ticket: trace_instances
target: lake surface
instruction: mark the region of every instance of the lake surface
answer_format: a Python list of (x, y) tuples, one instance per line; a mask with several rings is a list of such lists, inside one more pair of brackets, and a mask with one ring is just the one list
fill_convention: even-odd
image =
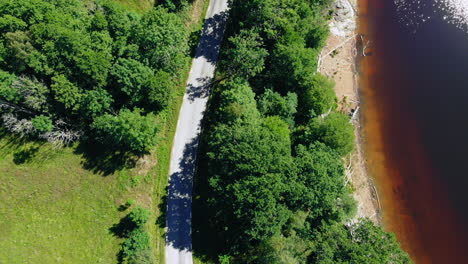
[(468, 264), (468, 26), (468, 9), (464, 12), (460, 7), (468, 7), (467, 0), (456, 0), (445, 2), (438, 0), (362, 0), (359, 4), (359, 33), (363, 35), (363, 43), (368, 45), (366, 56), (361, 58), (359, 63), (363, 110), (362, 115), (368, 166), (378, 188), (384, 226), (389, 231), (395, 232), (397, 237), (416, 263)]

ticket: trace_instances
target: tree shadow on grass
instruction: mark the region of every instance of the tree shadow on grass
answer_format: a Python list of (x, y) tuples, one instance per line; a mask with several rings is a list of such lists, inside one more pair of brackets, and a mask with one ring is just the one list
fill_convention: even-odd
[(9, 155), (13, 154), (13, 162), (17, 165), (19, 165), (31, 162), (41, 163), (41, 160), (45, 160), (49, 158), (54, 155), (58, 151), (54, 151), (51, 147), (45, 150), (40, 148), (48, 142), (27, 137), (20, 137), (19, 135), (13, 134), (0, 128), (0, 157), (5, 157)]
[(131, 154), (130, 152), (111, 147), (98, 142), (90, 141), (82, 141), (75, 150), (75, 154), (80, 154), (84, 159), (82, 162), (82, 166), (87, 170), (91, 171), (94, 173), (99, 174), (103, 176), (107, 176), (112, 174), (117, 171), (127, 168), (134, 168), (138, 160), (138, 156)]
[[(127, 238), (129, 233), (132, 231), (136, 228), (137, 228), (136, 224), (130, 219), (129, 214), (128, 214), (118, 222), (111, 227), (109, 228), (109, 232), (115, 236), (115, 237), (122, 238)], [(116, 254), (118, 264), (119, 263), (123, 263), (124, 261), (124, 252), (122, 249)]]
[(17, 165), (23, 164), (31, 161), (35, 156), (39, 150), (39, 146), (32, 146), (18, 151), (13, 154), (13, 162)]
[(161, 228), (165, 228), (166, 226), (167, 207), (167, 199), (168, 187), (166, 187), (164, 193), (165, 193), (160, 202), (158, 206), (160, 214), (156, 220), (155, 224), (159, 227)]

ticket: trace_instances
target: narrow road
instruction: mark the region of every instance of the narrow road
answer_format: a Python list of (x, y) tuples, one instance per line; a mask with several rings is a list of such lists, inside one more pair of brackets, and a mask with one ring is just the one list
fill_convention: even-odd
[(193, 264), (192, 253), (192, 193), (193, 181), (196, 165), (197, 151), (200, 138), (201, 123), (208, 99), (210, 85), (213, 79), (217, 59), (223, 37), (225, 25), (227, 18), (227, 0), (211, 0), (208, 9), (205, 19), (205, 24), (188, 79), (187, 86), (180, 112), (171, 156), (170, 173), (167, 202), (165, 259), (167, 264)]

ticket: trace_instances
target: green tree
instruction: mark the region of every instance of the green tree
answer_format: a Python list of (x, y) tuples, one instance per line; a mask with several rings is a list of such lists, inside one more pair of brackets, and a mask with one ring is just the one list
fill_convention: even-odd
[(54, 126), (51, 119), (47, 116), (41, 115), (35, 117), (31, 120), (34, 127), (39, 133), (50, 132), (54, 127)]
[(108, 23), (106, 18), (104, 14), (99, 10), (97, 10), (94, 14), (94, 15), (91, 21), (91, 25), (93, 29), (94, 30), (98, 31), (102, 30), (106, 30), (108, 26)]
[(142, 249), (144, 250), (139, 250), (134, 253), (133, 255), (129, 256), (128, 261), (127, 259), (127, 264), (153, 264), (157, 262), (154, 259), (154, 255), (151, 249)]
[(126, 258), (135, 259), (136, 255), (139, 254), (144, 251), (150, 249), (150, 238), (148, 233), (144, 228), (140, 227), (141, 228), (135, 228), (134, 230), (130, 231), (123, 243), (122, 245), (122, 249), (123, 253)]
[(221, 65), (226, 70), (229, 75), (237, 75), (244, 78), (252, 77), (261, 72), (264, 68), (265, 59), (268, 53), (263, 47), (263, 42), (256, 30), (243, 30), (237, 35), (229, 38), (228, 48), (225, 49), (223, 56), (225, 57)]
[(16, 31), (14, 32), (7, 32), (4, 36), (6, 43), (7, 52), (8, 56), (8, 61), (12, 69), (16, 72), (21, 72), (25, 71), (28, 64), (28, 60), (31, 55), (35, 49), (32, 44), (30, 38), (26, 32), (20, 31)]
[(82, 95), (79, 88), (68, 80), (64, 75), (57, 75), (52, 78), (52, 82), (51, 89), (53, 91), (55, 100), (63, 104), (67, 110), (77, 110), (80, 106), (79, 104), (81, 100)]
[(220, 121), (225, 122), (232, 122), (237, 120), (241, 120), (244, 122), (255, 122), (259, 120), (260, 116), (255, 99), (255, 95), (248, 82), (240, 78), (234, 78), (221, 83), (219, 89), (221, 90), (219, 102), (219, 108), (217, 112)]
[(125, 98), (128, 98), (130, 105), (134, 105), (137, 103), (142, 101), (144, 97), (144, 91), (145, 87), (148, 82), (153, 76), (153, 71), (148, 67), (137, 61), (132, 59), (128, 59), (120, 58), (114, 65), (111, 70), (111, 74), (114, 79), (116, 84), (116, 88), (125, 95)]
[(406, 253), (402, 251), (394, 235), (389, 233), (385, 233), (381, 228), (374, 225), (368, 220), (363, 220), (358, 223), (348, 228), (339, 224), (325, 225), (315, 232), (313, 239), (315, 245), (311, 257), (311, 263), (320, 264), (344, 263), (355, 264), (379, 264), (383, 263), (410, 264), (412, 262)]
[(211, 133), (208, 140), (209, 150), (207, 154), (209, 159), (210, 177), (209, 182), (214, 194), (210, 201), (215, 210), (219, 212), (219, 218), (216, 218), (223, 230), (222, 232), (230, 242), (232, 249), (248, 247), (249, 243), (265, 239), (279, 232), (289, 217), (290, 213), (282, 200), (285, 189), (285, 170), (290, 162), (290, 143), (287, 126), (281, 119), (273, 117), (262, 124), (236, 122), (230, 125), (219, 124)]
[(113, 102), (113, 100), (111, 96), (106, 90), (97, 88), (99, 89), (85, 91), (82, 96), (80, 106), (81, 104), (81, 110), (87, 118), (93, 118), (106, 112), (108, 112)]
[(301, 103), (302, 107), (301, 112), (306, 115), (311, 113), (318, 115), (320, 115), (332, 110), (335, 110), (337, 106), (337, 101), (334, 89), (334, 82), (326, 77), (320, 74), (316, 74), (309, 80), (305, 80), (301, 86), (302, 94), (304, 95), (301, 99)]
[(149, 109), (156, 110), (161, 110), (167, 106), (172, 98), (176, 85), (172, 78), (170, 74), (164, 71), (160, 70), (156, 74), (152, 76), (146, 81), (145, 86), (145, 96), (147, 103)]
[(286, 96), (282, 97), (280, 94), (269, 89), (267, 89), (260, 97), (258, 101), (258, 106), (259, 110), (263, 115), (270, 116), (276, 115), (281, 117), (290, 127), (294, 127), (294, 114), (298, 111), (296, 110), (298, 101), (296, 93), (288, 92)]
[(136, 39), (140, 48), (140, 54), (148, 61), (150, 66), (156, 69), (161, 69), (174, 75), (185, 63), (185, 57), (188, 51), (188, 35), (179, 16), (173, 13), (169, 13), (167, 9), (161, 7), (157, 7), (146, 13), (142, 19), (140, 24), (136, 29)]
[(334, 112), (325, 117), (319, 117), (312, 119), (300, 137), (299, 142), (306, 144), (309, 144), (315, 141), (319, 141), (336, 150), (339, 154), (343, 156), (350, 153), (354, 147), (354, 129), (349, 120), (349, 116), (339, 113)]
[(27, 26), (27, 24), (22, 20), (16, 17), (7, 14), (1, 17), (0, 18), (0, 33), (12, 32), (24, 30)]
[(321, 143), (318, 142), (307, 147), (300, 145), (296, 147), (296, 156), (294, 159), (294, 169), (290, 174), (291, 181), (289, 195), (287, 199), (290, 207), (296, 210), (309, 211), (308, 217), (316, 222), (333, 220), (336, 221), (342, 220), (342, 217), (349, 215), (353, 208), (344, 207), (340, 206), (340, 201), (347, 197), (348, 190), (344, 187), (344, 167), (340, 156), (333, 150)]
[(0, 70), (0, 98), (8, 101), (14, 103), (18, 103), (21, 99), (21, 97), (18, 90), (14, 89), (12, 86), (13, 82), (17, 80), (16, 76), (5, 71)]
[(313, 49), (307, 48), (300, 44), (295, 43), (287, 46), (285, 45), (279, 45), (275, 51), (272, 60), (270, 73), (272, 81), (270, 81), (277, 86), (279, 92), (297, 91), (305, 81), (313, 77), (316, 73), (318, 51)]
[(147, 209), (144, 208), (140, 206), (139, 206), (135, 208), (134, 208), (129, 215), (129, 219), (138, 227), (140, 227), (147, 223), (150, 218), (151, 214), (151, 212)]
[(150, 114), (143, 116), (140, 109), (137, 108), (132, 111), (125, 109), (121, 110), (117, 116), (105, 114), (96, 118), (95, 119), (92, 126), (104, 141), (113, 146), (125, 149), (134, 153), (139, 154), (150, 151), (156, 143), (156, 133), (158, 130), (155, 120), (154, 115)]

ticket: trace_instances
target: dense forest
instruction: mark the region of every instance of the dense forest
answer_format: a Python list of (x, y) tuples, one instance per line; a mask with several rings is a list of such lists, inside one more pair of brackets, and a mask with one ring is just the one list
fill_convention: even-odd
[(166, 107), (174, 92), (174, 86), (179, 82), (180, 72), (187, 65), (188, 45), (188, 34), (180, 17), (169, 11), (184, 5), (186, 1), (170, 1), (141, 15), (128, 10), (110, 0), (95, 1), (61, 0), (48, 1), (42, 0), (6, 0), (0, 2), (0, 119), (3, 127), (12, 132), (35, 139), (47, 140), (61, 145), (70, 143), (79, 139), (94, 140), (130, 153), (139, 154), (149, 151), (156, 144), (155, 133), (160, 129), (152, 116)]
[[(312, 263), (316, 264), (347, 263), (363, 264), (368, 263), (412, 263), (407, 254), (402, 251), (394, 235), (385, 232), (368, 220), (352, 220), (357, 210), (350, 186), (345, 184), (343, 158), (354, 150), (354, 129), (347, 114), (338, 111), (333, 82), (317, 72), (317, 59), (328, 35), (327, 21), (331, 16), (330, 0), (253, 0), (249, 1), (231, 0), (230, 18), (221, 55), (217, 77), (218, 81), (213, 92), (203, 140), (204, 144), (197, 184), (194, 217), (195, 252), (209, 259), (223, 263)], [(202, 249), (211, 243), (213, 250)]]

